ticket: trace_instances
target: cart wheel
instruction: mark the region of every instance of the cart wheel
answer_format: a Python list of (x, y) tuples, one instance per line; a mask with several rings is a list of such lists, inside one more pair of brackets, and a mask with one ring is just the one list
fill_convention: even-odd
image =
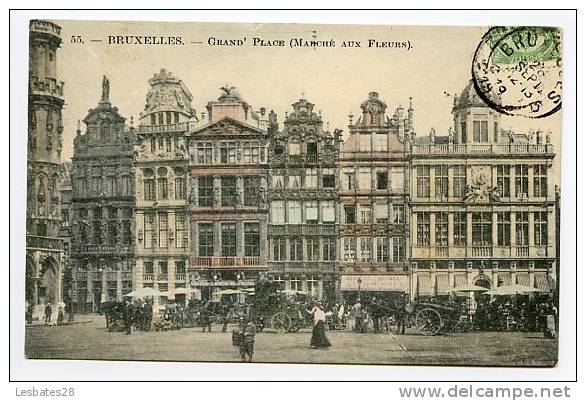
[(430, 308), (424, 308), (417, 312), (415, 319), (415, 323), (417, 330), (420, 334), (427, 335), (436, 335), (440, 330), (442, 326), (442, 321), (441, 316), (437, 310)]
[(282, 333), (289, 331), (291, 327), (291, 318), (284, 312), (279, 312), (272, 316), (271, 321), (271, 327), (277, 331), (277, 332)]

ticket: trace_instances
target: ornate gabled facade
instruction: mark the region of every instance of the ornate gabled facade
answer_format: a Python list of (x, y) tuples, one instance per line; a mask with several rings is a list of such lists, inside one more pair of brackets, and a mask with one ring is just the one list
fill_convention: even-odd
[(189, 151), (189, 198), (191, 245), (191, 255), (189, 267), (189, 281), (191, 286), (202, 290), (204, 299), (211, 299), (219, 289), (253, 286), (256, 279), (267, 270), (268, 251), (266, 247), (268, 213), (267, 186), (268, 117), (264, 108), (256, 113), (240, 96), (232, 86), (222, 88), (224, 94), (217, 100), (207, 104), (208, 118), (199, 124), (192, 122), (188, 133)]
[(339, 162), (340, 176), (340, 230), (341, 252), (340, 256), (341, 272), (341, 290), (356, 297), (361, 292), (409, 292), (409, 271), (408, 267), (409, 227), (407, 216), (409, 189), (409, 180), (407, 154), (413, 133), (413, 110), (410, 104), (407, 114), (400, 105), (390, 119), (386, 114), (387, 107), (376, 92), (371, 92), (367, 100), (361, 104), (362, 114), (354, 124), (351, 116), (349, 126), (350, 134), (343, 146)]
[(410, 158), (411, 182), (411, 231), (412, 251), (411, 258), (413, 274), (411, 293), (419, 298), (448, 296), (451, 288), (468, 282), (488, 288), (517, 283), (548, 291), (555, 286), (555, 192), (552, 168), (555, 154), (548, 135), (538, 131), (529, 135), (503, 131), (500, 126), (500, 115), (485, 104), (477, 95), (471, 81), (455, 99), (452, 111), (454, 118), (454, 129), (444, 136), (437, 136), (433, 130), (428, 137), (417, 138), (411, 147)]
[(57, 50), (61, 45), (60, 27), (52, 22), (31, 19), (29, 27), (29, 77), (28, 100), (29, 119), (28, 124), (27, 181), (26, 256), (25, 294), (27, 303), (33, 306), (33, 314), (42, 313), (42, 304), (63, 301), (62, 279), (64, 271), (64, 254), (62, 241), (58, 238), (61, 225), (59, 187), (61, 168), (62, 134), (63, 130), (62, 117), (62, 110), (64, 102), (63, 82), (58, 80), (57, 69)]
[[(175, 289), (187, 287), (186, 273), (189, 254), (189, 245), (187, 195), (188, 152), (185, 137), (189, 125), (198, 123), (195, 111), (191, 104), (192, 95), (183, 82), (168, 71), (162, 69), (149, 80), (150, 89), (147, 94), (145, 109), (141, 114), (135, 158), (136, 211), (134, 216), (136, 228), (136, 263), (133, 282), (133, 288), (152, 287), (162, 292), (168, 292), (168, 299), (175, 300)], [(165, 298), (155, 299), (155, 307), (165, 302)], [(182, 293), (177, 298), (186, 296)]]
[(72, 292), (72, 300), (78, 311), (96, 311), (102, 302), (118, 300), (122, 300), (123, 294), (132, 291), (132, 271), (134, 264), (134, 233), (133, 220), (135, 199), (134, 194), (134, 181), (133, 156), (136, 139), (133, 126), (128, 129), (124, 126), (126, 120), (111, 103), (109, 98), (110, 88), (109, 80), (104, 76), (102, 80), (102, 95), (97, 107), (89, 110), (83, 122), (87, 127), (83, 133), (78, 121), (77, 135), (74, 140), (74, 148), (71, 177), (73, 190), (70, 209), (71, 217), (71, 262), (74, 285)]
[(271, 112), (269, 120), (270, 139), (268, 197), (270, 205), (270, 217), (268, 230), (269, 278), (282, 284), (282, 288), (305, 292), (320, 299), (335, 300), (338, 290), (338, 268), (337, 264), (338, 246), (338, 207), (339, 178), (336, 162), (340, 151), (341, 131), (337, 130), (332, 133), (324, 130), (322, 116), (314, 111), (314, 105), (305, 99), (301, 99), (292, 105), (294, 111), (286, 116), (283, 130), (279, 132), (275, 114)]

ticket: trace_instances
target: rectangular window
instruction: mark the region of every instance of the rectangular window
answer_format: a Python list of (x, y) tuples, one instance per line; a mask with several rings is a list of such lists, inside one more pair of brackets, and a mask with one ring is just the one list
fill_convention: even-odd
[(510, 246), (510, 212), (497, 212), (497, 242), (498, 246)]
[(467, 216), (466, 212), (454, 212), (453, 214), (454, 224), (453, 222), (454, 230), (453, 234), (454, 238), (454, 246), (466, 246), (467, 234)]
[(208, 165), (213, 163), (213, 150), (211, 142), (201, 142), (197, 144), (197, 164), (204, 164)]
[(370, 262), (372, 257), (372, 238), (370, 237), (364, 237), (360, 238), (360, 261), (363, 262)]
[(220, 162), (223, 164), (235, 164), (236, 162), (236, 148), (234, 144), (225, 142), (220, 144)]
[(286, 260), (286, 239), (281, 237), (277, 237), (273, 239), (273, 256), (275, 261), (282, 261)]
[(256, 257), (260, 256), (260, 230), (259, 223), (244, 223), (244, 238), (245, 256), (250, 257)]
[(371, 150), (371, 135), (369, 134), (359, 134), (359, 151), (362, 152), (370, 152)]
[(389, 242), (387, 238), (385, 237), (377, 237), (376, 240), (376, 258), (377, 262), (387, 262), (389, 258)]
[(124, 174), (121, 178), (121, 195), (123, 196), (127, 196), (131, 195), (132, 191), (131, 186), (131, 181), (129, 176)]
[(123, 231), (122, 236), (123, 240), (123, 244), (128, 245), (132, 243), (131, 223), (132, 222), (128, 220), (124, 220), (122, 226)]
[(309, 188), (313, 189), (318, 187), (318, 176), (317, 169), (313, 168), (308, 168), (310, 169), (306, 169), (305, 180), (305, 188)]
[(392, 219), (393, 224), (401, 224), (405, 223), (405, 210), (404, 205), (399, 205), (393, 204), (392, 207)]
[(209, 257), (214, 255), (213, 242), (214, 242), (213, 223), (198, 223), (198, 251), (200, 257)]
[(167, 199), (168, 197), (168, 182), (167, 178), (159, 178), (157, 179), (158, 187), (158, 198), (161, 199)]
[(500, 196), (506, 198), (510, 197), (510, 165), (498, 165), (497, 168), (497, 190)]
[(316, 201), (309, 201), (305, 203), (305, 219), (306, 223), (313, 224), (317, 224), (318, 222), (318, 202)]
[(459, 198), (463, 197), (465, 193), (466, 185), (466, 166), (462, 165), (457, 165), (452, 167), (453, 175), (453, 196)]
[(175, 199), (185, 199), (186, 197), (186, 179), (183, 177), (176, 177), (175, 180)]
[(144, 180), (144, 199), (147, 200), (155, 200), (155, 180), (151, 178)]
[(166, 143), (166, 150), (167, 152), (171, 152), (172, 150), (172, 141), (170, 137), (167, 137), (165, 141)]
[(386, 190), (388, 187), (388, 171), (377, 171), (376, 175), (377, 179), (377, 189), (380, 190)]
[(529, 212), (516, 212), (516, 246), (529, 246)]
[(526, 198), (528, 195), (528, 166), (524, 165), (515, 165), (515, 192), (517, 198)]
[(158, 234), (159, 240), (159, 246), (160, 248), (164, 248), (168, 246), (168, 217), (166, 212), (159, 212), (158, 215), (158, 226), (159, 236)]
[(448, 165), (440, 165), (435, 167), (435, 196), (437, 199), (448, 198)]
[(186, 273), (186, 269), (185, 262), (183, 261), (175, 261), (175, 274), (178, 275), (185, 275)]
[(359, 173), (359, 177), (358, 188), (362, 190), (370, 190), (372, 186), (371, 177), (371, 173), (370, 169), (360, 169)]
[(232, 206), (236, 205), (237, 197), (236, 181), (236, 177), (229, 176), (221, 177), (221, 202), (222, 206)]
[(372, 209), (371, 205), (359, 205), (359, 209), (360, 221), (361, 224), (368, 224), (372, 223)]
[(488, 130), (488, 116), (484, 114), (473, 114), (473, 138), (474, 142), (479, 143), (488, 143), (488, 137), (489, 139)]
[(388, 205), (386, 204), (380, 204), (378, 203), (374, 205), (375, 222), (380, 224), (384, 224), (388, 223), (389, 219), (388, 218)]
[(356, 177), (354, 172), (350, 172), (348, 173), (344, 173), (345, 177), (345, 186), (344, 184), (345, 189), (350, 190), (354, 190), (355, 188), (355, 183)]
[(307, 291), (312, 297), (316, 297), (318, 294), (319, 283), (320, 281), (317, 275), (308, 275), (306, 279)]
[(158, 279), (164, 281), (166, 281), (168, 278), (168, 266), (166, 261), (159, 261), (158, 264), (158, 270), (159, 275)]
[(436, 246), (447, 247), (448, 243), (448, 212), (435, 212), (435, 242)]
[(293, 224), (301, 224), (302, 220), (301, 215), (301, 203), (297, 201), (289, 201), (288, 204), (288, 223)]
[(534, 212), (534, 244), (537, 246), (548, 246), (548, 237), (547, 212)]
[(221, 238), (222, 256), (227, 257), (232, 257), (236, 256), (236, 227), (235, 223), (221, 223)]
[(295, 237), (290, 239), (290, 260), (293, 261), (299, 261), (303, 260), (302, 238)]
[(198, 178), (198, 205), (201, 206), (208, 207), (213, 205), (213, 182), (214, 180), (212, 176), (203, 176)]
[(323, 254), (322, 256), (324, 261), (335, 261), (336, 259), (336, 238), (326, 237), (325, 236), (322, 240), (323, 248)]
[(144, 268), (144, 273), (147, 274), (154, 274), (154, 263), (152, 262), (144, 262), (143, 266)]
[(186, 213), (182, 212), (176, 212), (175, 217), (175, 243), (177, 248), (182, 248), (187, 246), (188, 241), (188, 237), (187, 222)]
[(539, 165), (534, 165), (534, 197), (547, 197), (547, 166), (543, 164)]
[(392, 169), (391, 170), (391, 190), (394, 192), (402, 192), (404, 191), (405, 179), (405, 175), (403, 169), (394, 168)]
[(261, 180), (259, 176), (244, 176), (244, 204), (247, 206), (255, 206), (259, 204), (259, 190), (261, 186)]
[(488, 212), (472, 212), (472, 245), (477, 246), (492, 246), (492, 213)]
[(356, 224), (356, 205), (352, 204), (346, 204), (345, 206), (344, 204), (345, 223), (348, 224)]
[(356, 260), (356, 237), (344, 237), (343, 240), (344, 261), (347, 262), (355, 262)]
[(155, 213), (148, 213), (144, 215), (144, 242), (145, 248), (153, 248), (155, 244), (156, 240), (155, 231)]
[(275, 188), (279, 189), (284, 187), (284, 177), (281, 175), (273, 175), (272, 178), (272, 187)]
[(334, 223), (336, 220), (336, 208), (335, 210), (336, 203), (333, 201), (323, 201), (321, 204), (322, 218), (322, 222), (326, 224), (330, 223)]
[(307, 260), (312, 261), (318, 261), (319, 259), (319, 238), (317, 237), (307, 237), (306, 241), (307, 255)]
[(290, 175), (288, 178), (288, 188), (294, 189), (301, 188), (301, 182), (302, 184), (301, 176), (299, 175)]
[(300, 276), (294, 275), (290, 277), (290, 286), (291, 290), (297, 291), (301, 291), (302, 289), (302, 281)]
[(426, 198), (430, 196), (430, 166), (418, 166), (416, 171), (417, 173), (417, 197)]
[(394, 237), (392, 238), (393, 244), (393, 262), (397, 263), (401, 263), (405, 261), (405, 253), (406, 249), (405, 242), (405, 238), (403, 237)]
[(322, 177), (322, 187), (325, 188), (335, 188), (335, 175), (331, 174), (324, 174)]
[(271, 223), (274, 224), (284, 224), (285, 222), (285, 206), (284, 201), (272, 201), (271, 204)]
[(417, 212), (417, 246), (430, 246), (430, 212)]
[(387, 150), (387, 142), (388, 144), (387, 136), (386, 134), (378, 133), (374, 135), (375, 144), (374, 145), (374, 151), (381, 152), (386, 152)]

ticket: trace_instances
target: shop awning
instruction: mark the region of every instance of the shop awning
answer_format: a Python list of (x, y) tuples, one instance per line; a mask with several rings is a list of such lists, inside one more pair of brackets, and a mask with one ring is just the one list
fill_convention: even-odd
[(418, 275), (417, 280), (417, 292), (419, 296), (429, 296), (433, 295), (433, 290), (431, 281), (431, 277), (428, 275)]
[(535, 287), (541, 290), (542, 291), (547, 292), (551, 291), (551, 287), (547, 275), (535, 275)]
[(409, 292), (409, 279), (408, 275), (341, 275), (341, 291), (358, 291), (359, 289), (362, 291), (386, 291)]
[(529, 275), (527, 274), (517, 274), (516, 279), (518, 284), (526, 286), (530, 286), (530, 282)]
[(446, 274), (440, 274), (436, 276), (437, 278), (437, 293), (438, 295), (449, 294), (449, 290), (450, 290), (449, 286), (449, 282), (448, 275)]

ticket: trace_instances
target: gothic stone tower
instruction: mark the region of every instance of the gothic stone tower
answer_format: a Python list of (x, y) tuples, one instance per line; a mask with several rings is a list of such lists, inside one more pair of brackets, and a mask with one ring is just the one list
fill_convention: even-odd
[(56, 54), (61, 42), (60, 27), (48, 21), (31, 20), (29, 28), (29, 92), (28, 96), (29, 108), (28, 135), (27, 180), (26, 296), (27, 303), (39, 309), (46, 303), (55, 303), (62, 300), (61, 278), (63, 274), (64, 254), (61, 241), (58, 237), (58, 231), (61, 224), (60, 216), (58, 183), (60, 179), (62, 140), (62, 110), (64, 102), (63, 91), (64, 83), (57, 79)]

